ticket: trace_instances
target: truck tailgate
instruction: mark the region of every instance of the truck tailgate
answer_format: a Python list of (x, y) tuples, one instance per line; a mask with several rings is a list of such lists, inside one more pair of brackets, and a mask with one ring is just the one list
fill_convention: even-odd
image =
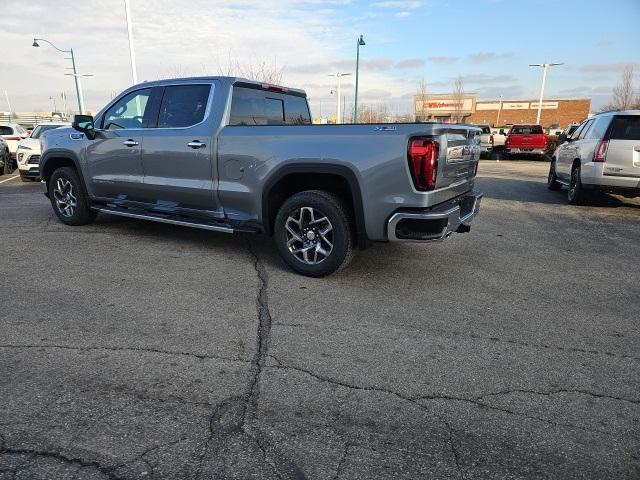
[(445, 151), (441, 153), (441, 159), (444, 155), (444, 161), (439, 173), (436, 188), (444, 188), (452, 185), (461, 183), (474, 177), (476, 172), (476, 168), (480, 155), (480, 129), (473, 127), (452, 127), (444, 134), (446, 147)]

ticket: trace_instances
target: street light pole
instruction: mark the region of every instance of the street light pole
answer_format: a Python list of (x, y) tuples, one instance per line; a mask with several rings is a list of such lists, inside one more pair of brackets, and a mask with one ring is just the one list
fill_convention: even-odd
[(125, 8), (125, 13), (127, 25), (129, 48), (133, 84), (137, 84), (138, 82), (136, 62), (134, 47), (133, 34), (129, 1), (130, 0), (124, 0)]
[(336, 120), (336, 124), (342, 123), (341, 110), (341, 102), (342, 98), (341, 93), (341, 78), (345, 76), (350, 76), (352, 73), (338, 73), (336, 74), (331, 74), (328, 76), (335, 76), (337, 79), (337, 103)]
[(362, 35), (361, 34), (357, 40), (357, 48), (356, 71), (355, 87), (354, 106), (354, 123), (357, 124), (358, 122), (358, 99), (359, 77), (359, 54), (360, 46), (366, 45)]
[(88, 76), (86, 75), (82, 75), (77, 73), (74, 53), (72, 48), (69, 50), (64, 50), (57, 47), (52, 43), (47, 40), (39, 38), (34, 38), (32, 46), (35, 47), (39, 47), (38, 41), (42, 41), (48, 44), (60, 52), (65, 53), (69, 53), (71, 57), (70, 58), (72, 65), (73, 74), (66, 74), (74, 77), (75, 84), (78, 104), (80, 114), (84, 114), (84, 103), (82, 89), (80, 79), (81, 76)]
[(541, 64), (531, 64), (528, 66), (539, 67), (543, 67), (543, 73), (541, 85), (540, 94), (538, 105), (536, 124), (540, 124), (542, 105), (548, 67), (553, 66), (563, 65), (563, 63), (545, 63)]

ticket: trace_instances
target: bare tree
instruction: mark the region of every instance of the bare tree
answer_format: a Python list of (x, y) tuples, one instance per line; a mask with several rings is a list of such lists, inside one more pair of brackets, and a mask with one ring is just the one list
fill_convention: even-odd
[(272, 62), (260, 59), (250, 60), (246, 62), (242, 62), (229, 51), (227, 59), (224, 62), (217, 58), (217, 67), (220, 74), (228, 76), (236, 76), (271, 84), (281, 84), (284, 76), (284, 67), (279, 66), (275, 57)]
[(464, 97), (465, 93), (464, 88), (464, 82), (462, 76), (458, 76), (455, 81), (454, 86), (453, 96), (454, 106), (454, 112), (452, 115), (452, 120), (456, 123), (460, 123), (462, 119), (462, 114), (464, 102)]
[(603, 107), (600, 111), (616, 111), (637, 108), (640, 106), (640, 96), (634, 96), (634, 84), (633, 86), (634, 69), (633, 65), (627, 65), (623, 72), (621, 82), (613, 88), (613, 97), (611, 103)]
[(420, 102), (420, 108), (415, 108), (416, 112), (415, 113), (415, 121), (426, 121), (426, 115), (424, 107), (427, 95), (427, 85), (423, 76), (418, 83), (417, 92), (418, 101)]

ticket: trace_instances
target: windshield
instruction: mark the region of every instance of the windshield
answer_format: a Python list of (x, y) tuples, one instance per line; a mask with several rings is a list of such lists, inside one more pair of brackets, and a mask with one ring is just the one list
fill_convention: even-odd
[(41, 125), (43, 124), (36, 126), (32, 133), (31, 138), (36, 139), (40, 138), (41, 135), (46, 131), (58, 128), (59, 128), (63, 125)]

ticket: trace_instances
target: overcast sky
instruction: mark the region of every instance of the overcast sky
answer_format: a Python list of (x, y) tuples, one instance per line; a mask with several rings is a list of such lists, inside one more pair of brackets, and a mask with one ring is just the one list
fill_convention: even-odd
[[(356, 37), (363, 34), (367, 44), (361, 50), (361, 101), (366, 102), (386, 102), (398, 111), (407, 111), (420, 78), (424, 77), (429, 92), (450, 92), (456, 75), (465, 79), (465, 89), (484, 98), (532, 98), (538, 96), (541, 70), (528, 67), (528, 63), (566, 62), (550, 71), (545, 97), (592, 97), (596, 108), (608, 100), (612, 86), (617, 83), (625, 63), (636, 64), (636, 80), (640, 79), (640, 0), (474, 0), (374, 1), (344, 0), (131, 0), (139, 81), (173, 76), (221, 74), (230, 57), (248, 65), (266, 61), (284, 69), (283, 84), (307, 89), (316, 116), (322, 103), (325, 115), (334, 108), (332, 72), (355, 72)], [(7, 91), (14, 111), (51, 111), (51, 97), (66, 91), (69, 103), (76, 102), (72, 78), (64, 75), (68, 60), (45, 43), (38, 49), (30, 47), (34, 36), (45, 38), (64, 49), (74, 47), (79, 71), (95, 75), (84, 79), (85, 102), (88, 110), (97, 111), (115, 94), (131, 84), (131, 77), (123, 0), (0, 0), (0, 43), (3, 52), (0, 65), (0, 111), (8, 110), (3, 91)], [(347, 105), (353, 101), (353, 76), (343, 82)]]

